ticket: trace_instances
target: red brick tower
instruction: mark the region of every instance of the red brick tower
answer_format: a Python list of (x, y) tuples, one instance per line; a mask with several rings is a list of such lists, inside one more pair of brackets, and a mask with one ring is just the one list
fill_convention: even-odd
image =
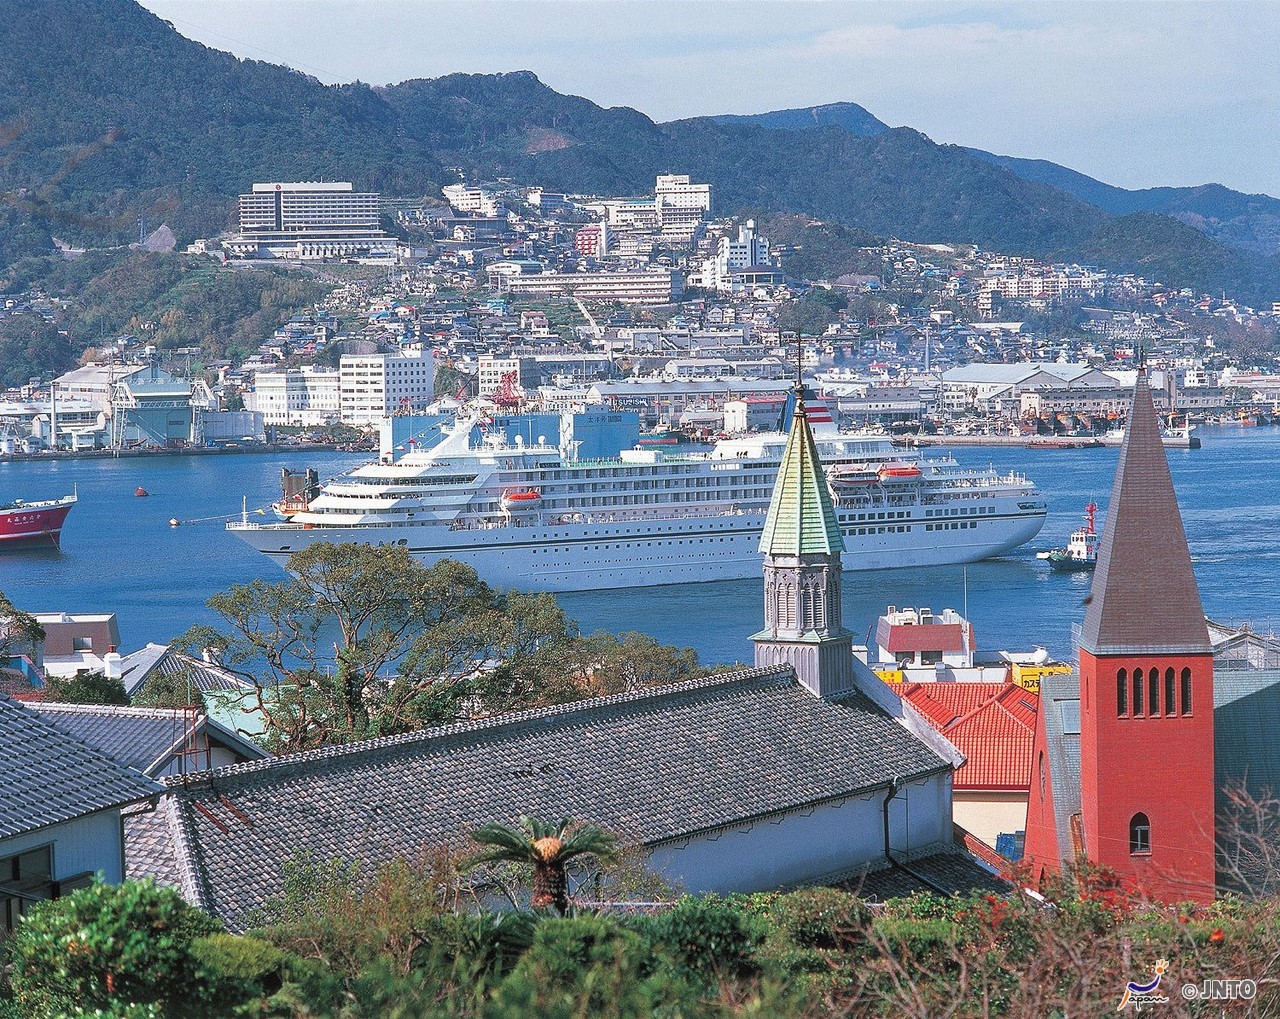
[(1151, 896), (1162, 901), (1212, 900), (1215, 886), (1213, 659), (1202, 607), (1145, 372), (1139, 372), (1080, 639), (1081, 805), (1084, 851), (1088, 859), (1136, 880)]

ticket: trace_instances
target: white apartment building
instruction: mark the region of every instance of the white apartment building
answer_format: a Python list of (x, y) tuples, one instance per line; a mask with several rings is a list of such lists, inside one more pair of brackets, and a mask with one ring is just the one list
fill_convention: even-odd
[(700, 285), (706, 288), (724, 292), (751, 290), (758, 286), (771, 285), (780, 281), (781, 273), (776, 259), (771, 258), (768, 239), (756, 233), (755, 220), (749, 220), (738, 228), (736, 239), (725, 235), (719, 239), (716, 255), (703, 263)]
[(693, 183), (688, 175), (669, 174), (657, 176), (654, 190), (657, 224), (664, 242), (674, 244), (689, 244), (694, 240), (711, 208), (711, 185)]
[(658, 229), (658, 214), (655, 201), (648, 198), (612, 200), (587, 207), (603, 216), (608, 227), (617, 229), (649, 231)]
[(254, 184), (251, 193), (239, 197), (239, 234), (226, 240), (225, 247), (234, 257), (255, 258), (289, 258), (309, 260), (352, 257), (365, 258), (395, 258), (399, 242), (379, 228), (381, 207), (379, 193), (355, 192), (352, 182), (272, 182)]
[(551, 294), (568, 295), (585, 300), (596, 300), (643, 304), (667, 304), (679, 299), (683, 291), (683, 276), (676, 270), (654, 270), (641, 272), (586, 273), (547, 273), (498, 277), (497, 282), (500, 293), (521, 294)]
[(420, 409), (434, 401), (434, 364), (430, 351), (419, 346), (400, 354), (344, 355), (340, 362), (340, 414), (343, 424), (368, 425), (397, 412)]
[(459, 183), (442, 187), (442, 193), (455, 212), (479, 215), (488, 218), (499, 217), (501, 205), (497, 198), (483, 189)]
[(254, 390), (244, 396), (246, 410), (262, 413), (266, 425), (311, 426), (331, 424), (340, 420), (340, 371), (329, 368), (306, 366), (298, 369), (275, 372), (259, 372), (255, 375)]

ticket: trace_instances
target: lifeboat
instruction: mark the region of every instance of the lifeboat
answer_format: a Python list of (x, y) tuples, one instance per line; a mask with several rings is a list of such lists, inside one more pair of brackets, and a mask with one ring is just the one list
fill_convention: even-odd
[(879, 478), (883, 481), (895, 481), (900, 482), (918, 479), (922, 473), (920, 468), (916, 465), (897, 462), (883, 464), (879, 471)]
[(539, 506), (541, 499), (540, 493), (536, 490), (528, 490), (526, 491), (512, 491), (503, 493), (500, 502), (502, 509), (507, 512), (536, 510)]
[(833, 471), (828, 474), (831, 487), (837, 490), (856, 490), (866, 485), (876, 483), (880, 476), (876, 470), (862, 470), (854, 469), (843, 471)]

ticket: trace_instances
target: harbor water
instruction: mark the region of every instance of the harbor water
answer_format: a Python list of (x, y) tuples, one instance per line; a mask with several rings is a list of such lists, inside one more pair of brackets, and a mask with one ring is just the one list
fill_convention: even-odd
[[(217, 621), (204, 604), (209, 595), (254, 578), (283, 579), (283, 570), (222, 529), (225, 520), (239, 516), (243, 496), (252, 512), (278, 497), (280, 467), (314, 466), (324, 479), (362, 463), (366, 455), (315, 452), (0, 463), (0, 500), (49, 498), (77, 490), (80, 500), (64, 527), (62, 548), (0, 552), (0, 589), (18, 606), (31, 612), (116, 612), (126, 653), (149, 642), (166, 643), (193, 624)], [(1104, 516), (1118, 451), (1113, 449), (966, 448), (955, 452), (961, 463), (1024, 471), (1038, 485), (1051, 505), (1047, 524), (1036, 541), (1003, 557), (974, 564), (844, 574), (844, 618), (859, 640), (865, 640), (877, 617), (889, 605), (967, 610), (980, 648), (1025, 650), (1042, 645), (1058, 656), (1069, 656), (1071, 626), (1082, 619), (1091, 575), (1053, 573), (1034, 553), (1064, 544), (1092, 497)], [(1216, 621), (1249, 622), (1262, 631), (1280, 624), (1280, 591), (1273, 582), (1280, 556), (1280, 428), (1201, 428), (1202, 449), (1167, 451), (1206, 611)], [(752, 580), (563, 594), (558, 600), (584, 630), (640, 630), (666, 643), (693, 647), (706, 664), (750, 660), (749, 636), (761, 626), (761, 582)], [(1153, 593), (1151, 611), (1160, 612), (1159, 594)]]

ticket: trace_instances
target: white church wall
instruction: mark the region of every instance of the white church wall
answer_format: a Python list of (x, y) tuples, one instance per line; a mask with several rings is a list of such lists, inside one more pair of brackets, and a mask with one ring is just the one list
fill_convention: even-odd
[[(760, 820), (734, 829), (656, 847), (651, 852), (648, 864), (692, 894), (750, 892), (820, 880), (837, 873), (884, 861), (883, 812), (884, 790), (865, 797), (848, 799), (816, 807), (809, 811)], [(906, 855), (951, 842), (950, 773), (901, 787), (890, 809), (891, 844), (895, 854)]]

